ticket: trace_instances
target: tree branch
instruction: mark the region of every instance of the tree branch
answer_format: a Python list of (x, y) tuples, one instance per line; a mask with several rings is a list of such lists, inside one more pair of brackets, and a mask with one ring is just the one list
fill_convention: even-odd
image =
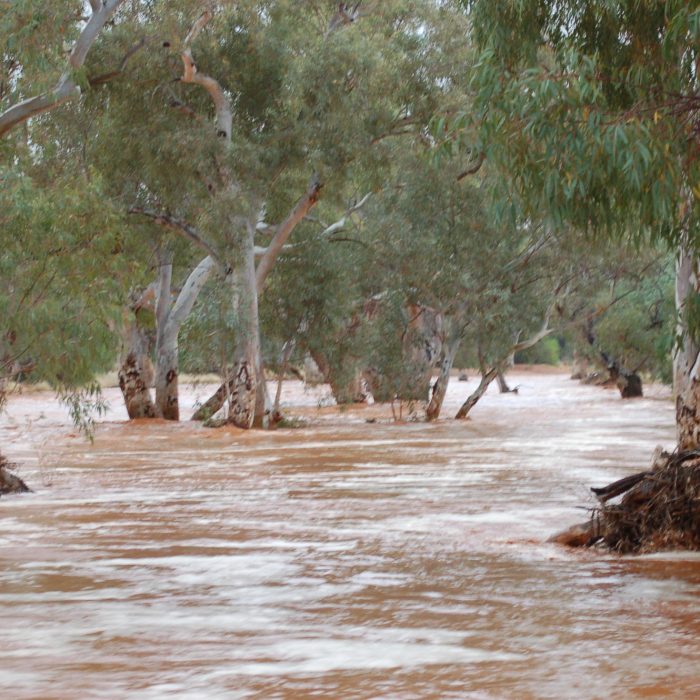
[(156, 320), (157, 328), (162, 329), (165, 325), (168, 318), (171, 302), (172, 271), (173, 265), (172, 260), (173, 258), (171, 250), (161, 250), (159, 256), (159, 272), (158, 287), (156, 299)]
[(183, 63), (183, 75), (179, 81), (186, 83), (196, 84), (204, 88), (209, 94), (214, 104), (215, 109), (218, 134), (224, 138), (226, 142), (230, 144), (232, 133), (232, 111), (230, 101), (218, 81), (210, 76), (199, 73), (191, 53), (191, 45), (212, 17), (211, 11), (205, 10), (195, 22), (184, 41), (181, 56)]
[(468, 168), (461, 172), (457, 177), (457, 181), (460, 181), (470, 175), (476, 174), (479, 170), (485, 161), (486, 157), (485, 153), (481, 152), (479, 155), (475, 163)]
[(139, 214), (152, 219), (159, 225), (164, 226), (176, 231), (208, 253), (220, 266), (224, 266), (220, 257), (212, 245), (201, 236), (198, 231), (186, 222), (161, 212), (156, 212), (138, 207), (134, 207), (128, 210), (128, 214)]
[(371, 191), (363, 197), (355, 204), (347, 209), (343, 216), (338, 220), (332, 224), (326, 226), (319, 236), (322, 237), (328, 237), (341, 230), (344, 228), (347, 222), (347, 218), (358, 211), (364, 206), (371, 196)]
[(295, 206), (287, 217), (277, 228), (276, 232), (265, 253), (261, 258), (256, 269), (256, 286), (258, 294), (261, 294), (266, 279), (273, 267), (284, 245), (294, 229), (317, 203), (322, 185), (315, 176), (311, 182), (306, 193)]
[(70, 53), (67, 67), (54, 88), (40, 95), (26, 99), (10, 107), (0, 115), (0, 138), (16, 126), (35, 116), (58, 106), (80, 94), (80, 89), (72, 77), (72, 73), (82, 67), (90, 49), (102, 29), (117, 9), (126, 0), (109, 0), (105, 3), (94, 0), (90, 2), (94, 12), (83, 28)]
[(168, 323), (173, 325), (177, 331), (190, 314), (197, 298), (202, 289), (217, 266), (216, 260), (210, 256), (206, 256), (195, 268), (188, 277), (168, 317)]
[(113, 71), (99, 75), (93, 78), (89, 78), (89, 85), (94, 86), (104, 84), (122, 75), (130, 59), (141, 49), (146, 45), (146, 39), (142, 37), (138, 42), (127, 51), (117, 69)]

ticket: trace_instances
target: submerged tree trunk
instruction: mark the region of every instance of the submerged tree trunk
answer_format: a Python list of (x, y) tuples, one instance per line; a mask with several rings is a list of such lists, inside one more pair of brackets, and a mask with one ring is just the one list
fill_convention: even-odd
[(257, 392), (260, 379), (257, 368), (261, 352), (254, 252), (254, 240), (255, 224), (246, 223), (246, 244), (240, 259), (227, 278), (232, 290), (234, 318), (236, 337), (233, 364), (232, 384), (229, 397), (229, 421), (239, 428), (250, 429), (254, 424)]
[[(492, 368), (487, 371), (485, 363), (480, 352), (479, 354), (482, 377), (481, 381), (478, 387), (468, 398), (460, 408), (455, 418), (460, 419), (466, 418), (468, 414), (473, 407), (479, 401), (486, 391), (491, 382), (495, 379), (505, 363), (513, 356), (520, 351), (525, 350), (535, 345), (541, 340), (553, 331), (549, 328), (549, 320), (552, 310), (551, 306), (546, 313), (544, 319), (541, 329), (532, 336), (524, 341), (516, 342), (500, 360), (494, 364)], [(521, 336), (519, 331), (516, 337)]]
[(517, 392), (517, 389), (511, 389), (508, 385), (505, 378), (503, 371), (499, 370), (496, 377), (498, 384), (500, 393), (508, 393)]
[(686, 315), (692, 310), (697, 309), (696, 301), (700, 288), (698, 258), (683, 245), (679, 254), (676, 271), (676, 307), (679, 313), (678, 335), (683, 341), (674, 354), (674, 390), (676, 405), (676, 418), (678, 446), (681, 450), (693, 450), (700, 447), (700, 385), (699, 376), (700, 348), (697, 342), (689, 333)]
[(258, 303), (255, 275), (254, 252), (254, 226), (249, 223), (246, 226), (246, 237), (241, 255), (225, 278), (230, 289), (236, 336), (233, 358), (233, 368), (214, 394), (193, 414), (192, 420), (203, 421), (208, 420), (223, 407), (228, 399), (229, 405), (228, 422), (245, 429), (253, 428), (255, 419), (258, 382), (261, 377), (258, 367), (261, 350), (259, 328)]
[(470, 395), (460, 408), (455, 417), (457, 419), (462, 419), (466, 418), (471, 410), (482, 397), (485, 393), (491, 383), (496, 377), (499, 371), (497, 367), (493, 367), (484, 374), (483, 374), (479, 385), (475, 391)]
[(460, 344), (460, 338), (449, 342), (443, 343), (441, 352), (442, 356), (440, 364), (440, 373), (432, 388), (432, 394), (426, 410), (426, 417), (428, 421), (436, 420), (439, 416), (449, 383), (450, 375), (454, 360)]
[(153, 380), (153, 369), (149, 352), (150, 340), (142, 317), (147, 311), (140, 306), (128, 312), (128, 317), (125, 322), (124, 345), (120, 367), (118, 371), (119, 386), (122, 393), (129, 418), (132, 419), (156, 417), (156, 410), (150, 395), (149, 387)]

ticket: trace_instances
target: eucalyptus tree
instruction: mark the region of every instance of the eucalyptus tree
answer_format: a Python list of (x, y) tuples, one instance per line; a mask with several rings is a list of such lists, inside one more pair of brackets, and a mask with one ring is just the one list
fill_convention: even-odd
[(427, 385), (423, 398), (428, 401), (426, 413), (429, 420), (439, 416), (455, 357), (462, 343), (480, 347), (484, 362), (492, 362), (494, 370), (486, 370), (489, 383), (513, 351), (539, 333), (549, 317), (558, 284), (558, 268), (549, 252), (552, 238), (543, 227), (529, 223), (525, 225), (497, 224), (489, 206), (489, 174), (486, 168), (467, 177), (464, 159), (458, 157), (434, 161), (430, 145), (416, 141), (412, 149), (406, 149), (396, 168), (395, 181), (376, 205), (376, 220), (368, 213), (368, 226), (374, 230), (372, 244), (378, 250), (376, 257), (387, 270), (387, 287), (402, 291), (405, 300), (418, 308), (431, 310), (440, 320), (438, 330), (440, 340), (433, 363), (439, 365), (440, 373), (428, 396)]
[(532, 0), (498, 3), (475, 0), (463, 3), (469, 12), (475, 40), (483, 52), (471, 79), (477, 105), (463, 115), (463, 122), (478, 125), (478, 138), (468, 137), (465, 147), (503, 169), (511, 193), (528, 212), (548, 212), (554, 224), (568, 221), (587, 233), (642, 240), (647, 231), (677, 251), (676, 299), (680, 318), (678, 330), (680, 341), (674, 355), (674, 378), (679, 447), (696, 448), (700, 439), (700, 368), (695, 316), (698, 303), (698, 207), (700, 171), (698, 162), (698, 41), (700, 37), (700, 11), (691, 3), (677, 1), (657, 2), (600, 1), (543, 3)]
[(92, 90), (89, 118), (93, 120), (89, 150), (102, 153), (103, 167), (120, 178), (119, 195), (135, 216), (146, 217), (188, 239), (213, 260), (231, 294), (236, 340), (231, 372), (219, 393), (229, 397), (231, 421), (246, 428), (263, 412), (258, 299), (292, 231), (316, 205), (322, 193), (332, 202), (341, 193), (344, 180), (359, 169), (379, 173), (387, 160), (391, 139), (422, 130), (445, 90), (448, 50), (460, 46), (464, 21), (459, 14), (429, 2), (395, 1), (351, 8), (329, 2), (312, 2), (308, 13), (299, 13), (297, 3), (248, 1), (235, 4), (217, 3), (193, 7), (185, 3), (150, 3), (139, 8), (129, 29), (126, 21), (114, 27), (114, 40), (97, 58), (106, 68), (138, 38), (145, 48), (132, 57), (127, 73)]
[(0, 137), (32, 118), (59, 106), (81, 95), (81, 81), (85, 87), (85, 63), (89, 52), (119, 8), (125, 4), (127, 0), (90, 0), (88, 4), (81, 0), (63, 0), (48, 2), (30, 1), (5, 3), (0, 21), (0, 36), (4, 38), (2, 54), (4, 73), (0, 88)]

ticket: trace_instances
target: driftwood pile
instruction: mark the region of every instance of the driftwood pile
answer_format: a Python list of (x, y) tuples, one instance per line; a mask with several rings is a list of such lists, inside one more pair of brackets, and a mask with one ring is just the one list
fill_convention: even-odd
[(12, 493), (20, 493), (29, 492), (30, 490), (24, 482), (24, 481), (10, 471), (10, 469), (13, 465), (8, 462), (1, 454), (0, 457), (0, 495)]
[(700, 450), (678, 451), (671, 454), (657, 449), (650, 469), (618, 480), (605, 487), (592, 489), (600, 504), (592, 510), (591, 519), (554, 536), (550, 540), (570, 546), (585, 546), (602, 545), (609, 550), (621, 553), (641, 553), (673, 549), (700, 550)]

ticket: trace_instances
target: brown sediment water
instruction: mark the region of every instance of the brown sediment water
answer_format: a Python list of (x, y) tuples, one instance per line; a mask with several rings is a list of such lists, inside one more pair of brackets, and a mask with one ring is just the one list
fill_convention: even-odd
[[(584, 518), (588, 485), (602, 485), (647, 465), (655, 445), (673, 445), (673, 407), (665, 391), (652, 389), (652, 398), (623, 402), (614, 391), (582, 386), (560, 373), (516, 373), (508, 379), (521, 387), (518, 395), (489, 392), (465, 422), (391, 424), (386, 406), (345, 411), (318, 408), (325, 400), (324, 390), (308, 393), (291, 381), (284, 396), (313, 421), (308, 428), (264, 433), (205, 429), (190, 423), (123, 423), (117, 394), (107, 393), (114, 407), (91, 445), (75, 435), (63, 411), (45, 393), (14, 397), (0, 425), (3, 452), (24, 465), (20, 473), (37, 492), (0, 500), (0, 696), (9, 700), (277, 698), (687, 698), (700, 696), (700, 558), (690, 553), (623, 558), (592, 551), (568, 551), (545, 542), (550, 533)], [(452, 415), (475, 381), (450, 384), (445, 415)]]

